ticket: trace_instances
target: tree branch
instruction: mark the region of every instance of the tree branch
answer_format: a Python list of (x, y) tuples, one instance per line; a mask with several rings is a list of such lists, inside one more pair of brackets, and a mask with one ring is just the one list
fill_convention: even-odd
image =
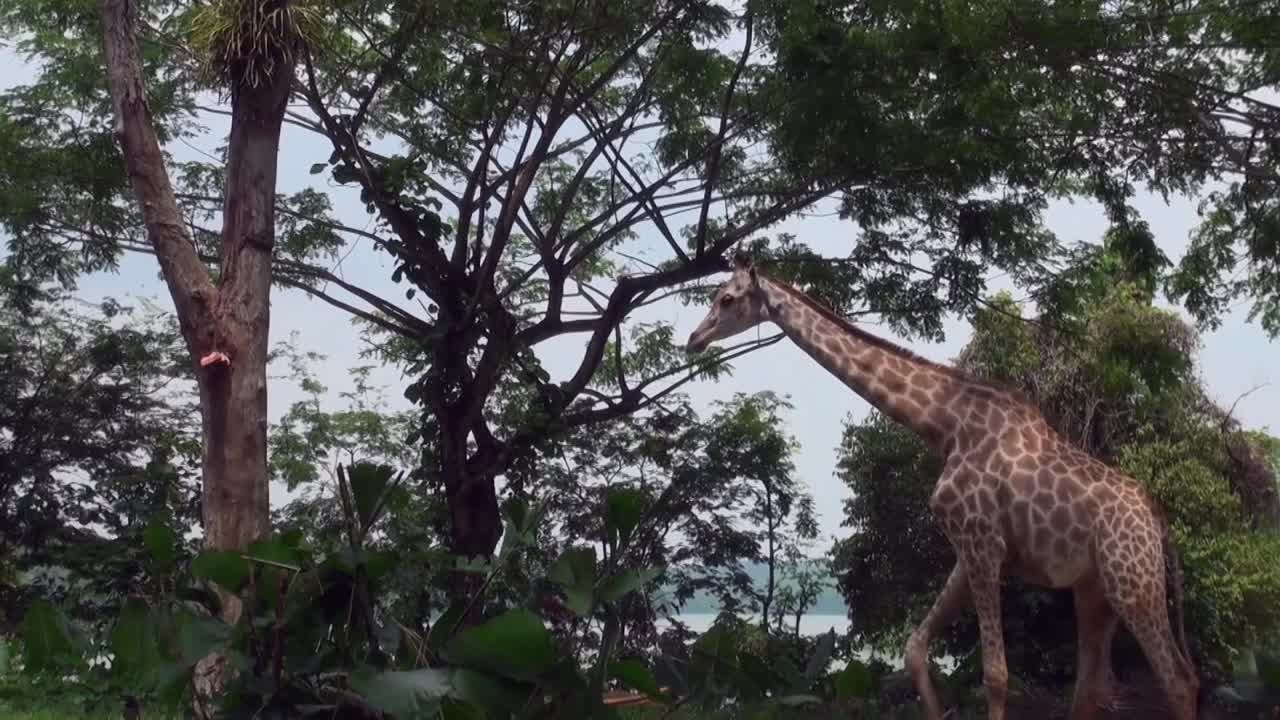
[(723, 139), (729, 127), (729, 115), (735, 90), (751, 52), (754, 26), (753, 14), (749, 8), (745, 17), (746, 28), (743, 53), (736, 66), (724, 96), (721, 108), (721, 120), (717, 136), (718, 142), (712, 151), (705, 188), (702, 207), (695, 235), (696, 240), (695, 255), (701, 255), (704, 251), (707, 225), (712, 195), (719, 178), (723, 153)]
[(193, 240), (188, 233), (169, 178), (156, 134), (143, 80), (135, 26), (138, 7), (134, 0), (105, 0), (103, 5), (104, 49), (108, 81), (123, 158), (138, 200), (148, 235), (174, 303), (190, 352), (197, 353), (210, 349), (202, 346), (213, 339), (199, 336), (214, 330), (213, 307), (217, 291), (197, 254)]

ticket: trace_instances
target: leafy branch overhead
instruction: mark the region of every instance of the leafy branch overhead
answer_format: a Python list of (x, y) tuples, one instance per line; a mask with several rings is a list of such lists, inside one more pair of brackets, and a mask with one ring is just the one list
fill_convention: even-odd
[[(491, 480), (532, 446), (569, 429), (645, 410), (720, 360), (680, 358), (672, 332), (646, 315), (663, 302), (696, 296), (704, 279), (724, 269), (726, 252), (741, 245), (845, 314), (874, 313), (902, 333), (937, 339), (946, 314), (972, 310), (993, 271), (1040, 295), (1073, 258), (1040, 222), (1048, 200), (1068, 195), (1100, 199), (1118, 231), (1142, 227), (1131, 200), (1140, 184), (1162, 192), (1199, 192), (1218, 180), (1244, 179), (1210, 199), (1213, 214), (1166, 286), (1207, 322), (1244, 292), (1270, 328), (1278, 270), (1265, 238), (1275, 192), (1267, 139), (1276, 137), (1276, 108), (1253, 93), (1275, 85), (1274, 49), (1262, 38), (1275, 21), (1248, 7), (1171, 15), (1152, 5), (953, 3), (944, 7), (755, 0), (741, 5), (699, 0), (461, 4), (345, 1), (280, 5), (300, 39), (285, 118), (285, 171), (319, 187), (278, 192), (272, 276), (362, 320), (387, 358), (406, 366), (416, 378), (405, 394), (422, 408), (422, 429), (455, 513), (482, 513), (458, 545), (484, 554), (501, 531)], [(22, 51), (60, 60), (40, 67), (33, 83), (5, 92), (0, 171), (15, 200), (0, 209), (14, 240), (8, 263), (31, 283), (111, 264), (122, 249), (145, 246), (110, 135), (104, 84), (64, 68), (94, 65), (100, 30), (95, 19), (72, 13), (66, 21), (20, 5), (3, 22), (29, 34)], [(174, 179), (181, 211), (206, 255), (221, 197), (219, 159), (191, 156), (171, 141), (204, 138), (199, 122), (222, 122), (232, 111), (202, 90), (203, 66), (190, 51), (189, 37), (237, 38), (235, 16), (219, 3), (194, 16), (184, 7), (159, 2), (140, 9), (150, 109), (161, 138), (185, 156)], [(778, 225), (819, 206), (851, 220), (849, 238), (831, 250)], [(337, 265), (358, 246), (392, 258), (391, 279), (404, 290), (350, 281)], [(550, 347), (580, 347), (556, 379), (540, 366), (539, 355)], [(56, 22), (78, 23), (79, 33), (55, 47), (47, 40)], [(50, 118), (71, 108), (98, 108), (76, 124)], [(289, 150), (318, 143), (324, 154), (307, 158)]]

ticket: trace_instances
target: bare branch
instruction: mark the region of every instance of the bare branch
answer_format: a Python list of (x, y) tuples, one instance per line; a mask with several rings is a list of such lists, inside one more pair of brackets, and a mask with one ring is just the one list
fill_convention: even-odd
[(729, 115), (735, 90), (751, 53), (754, 25), (753, 13), (748, 9), (745, 19), (746, 27), (743, 51), (726, 90), (721, 109), (721, 120), (717, 136), (720, 141), (712, 151), (701, 211), (695, 235), (696, 240), (695, 254), (701, 255), (705, 246), (707, 225), (712, 195), (719, 178), (723, 153), (723, 139), (729, 127)]

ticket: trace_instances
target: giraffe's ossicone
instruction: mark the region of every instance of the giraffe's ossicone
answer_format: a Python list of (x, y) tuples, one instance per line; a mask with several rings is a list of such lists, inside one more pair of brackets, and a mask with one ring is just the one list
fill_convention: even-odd
[[(979, 623), (989, 720), (1004, 720), (1008, 680), (1000, 616), (1000, 577), (1008, 572), (1035, 584), (1074, 591), (1078, 628), (1078, 661), (1071, 720), (1090, 719), (1112, 693), (1111, 641), (1120, 622), (1134, 634), (1166, 692), (1175, 720), (1195, 720), (1199, 683), (1182, 627), (1182, 571), (1163, 512), (1137, 481), (1087, 454), (1054, 431), (1034, 404), (1016, 391), (996, 387), (948, 366), (933, 362), (858, 328), (793, 287), (770, 278), (739, 255), (730, 278), (717, 291), (707, 315), (689, 337), (687, 349), (694, 353), (764, 322), (774, 322), (797, 345), (869, 403), (918, 435), (945, 460), (930, 502), (933, 515), (955, 550), (957, 561), (941, 593), (906, 645), (905, 660), (930, 720), (941, 720), (944, 712), (928, 672), (930, 642), (968, 606), (976, 612)], [(1166, 593), (1172, 593), (1172, 614), (1166, 603)]]

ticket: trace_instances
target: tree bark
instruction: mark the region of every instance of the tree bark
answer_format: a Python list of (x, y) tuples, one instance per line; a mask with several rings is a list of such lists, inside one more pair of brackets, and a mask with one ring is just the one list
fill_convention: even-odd
[[(277, 58), (272, 71), (252, 86), (235, 80), (237, 68), (232, 66), (232, 117), (220, 253), (220, 279), (216, 286), (201, 262), (182, 217), (166, 169), (146, 97), (135, 25), (137, 8), (135, 0), (104, 0), (104, 49), (109, 84), (124, 161), (142, 211), (143, 219), (172, 299), (196, 375), (202, 418), (202, 511), (206, 548), (242, 550), (269, 532), (269, 491), (267, 465), (266, 371), (276, 175), (280, 132), (293, 74), (293, 64)], [(220, 693), (227, 679), (225, 659), (213, 654), (197, 665), (197, 713), (208, 713), (208, 700)], [(222, 619), (232, 625), (239, 620), (242, 608), (239, 598), (219, 592)]]

